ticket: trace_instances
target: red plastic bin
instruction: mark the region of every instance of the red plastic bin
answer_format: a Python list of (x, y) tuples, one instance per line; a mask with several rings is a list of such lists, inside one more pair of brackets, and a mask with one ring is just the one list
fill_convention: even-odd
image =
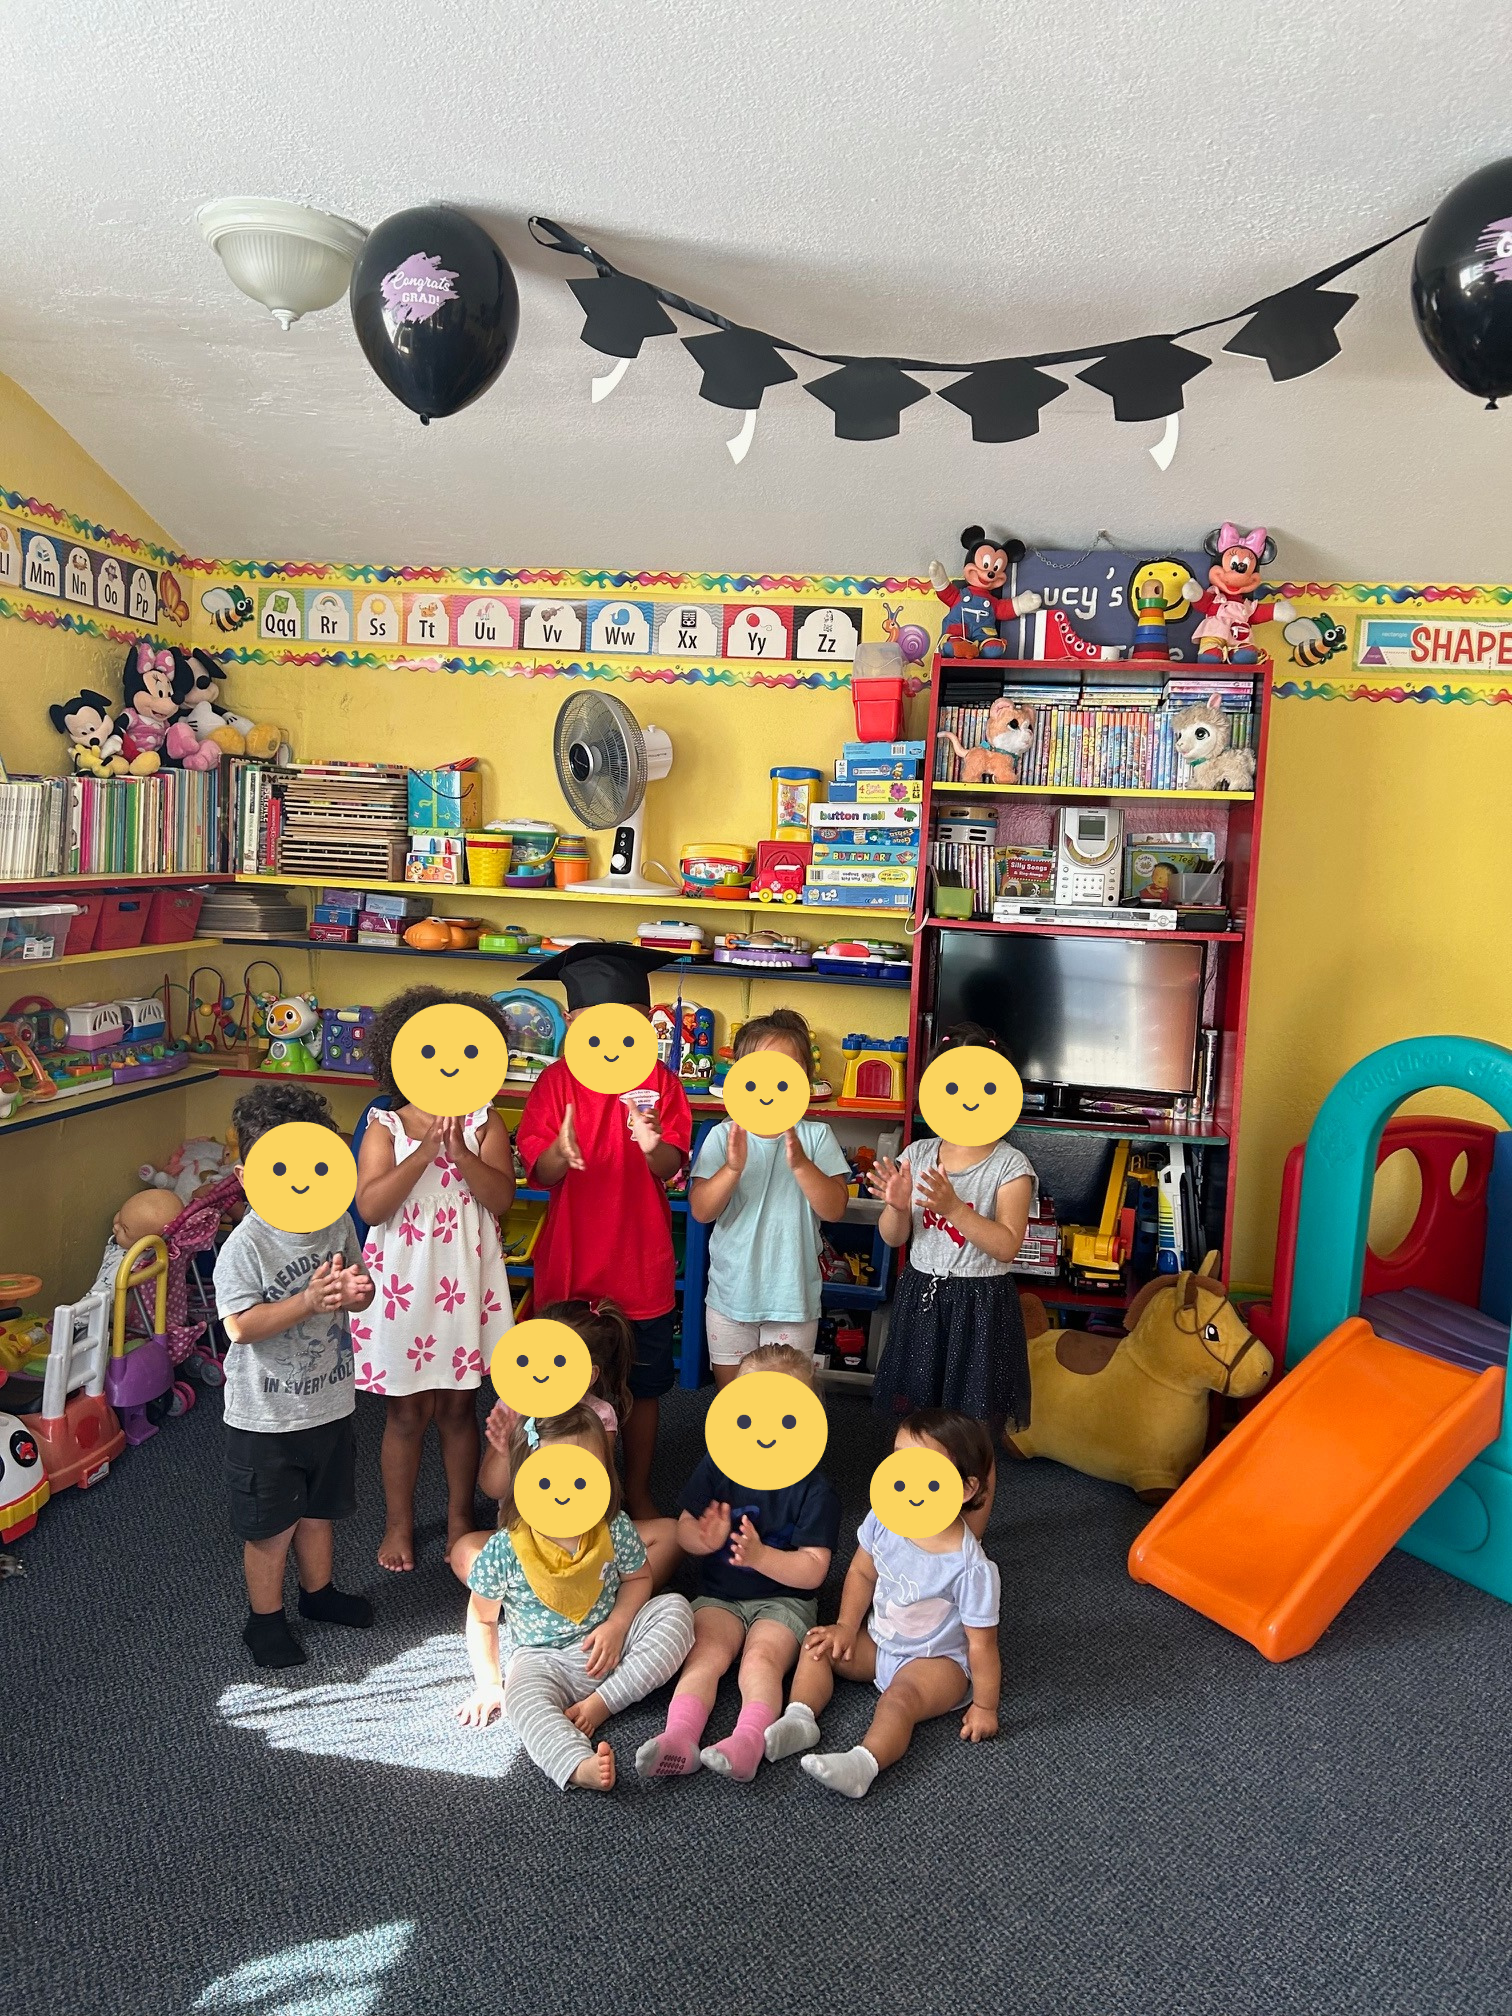
[(151, 944), (169, 944), (185, 942), (195, 936), (204, 892), (186, 888), (165, 888), (152, 892), (145, 931), (140, 942)]
[(93, 950), (104, 900), (102, 892), (69, 891), (68, 900), (79, 906), (79, 914), (71, 919), (63, 956), (75, 956)]
[(852, 692), (858, 736), (864, 742), (890, 742), (902, 736), (904, 718), (905, 682), (903, 678), (875, 677), (853, 679)]
[(146, 892), (107, 894), (103, 899), (94, 950), (107, 951), (132, 949), (142, 943), (151, 900)]

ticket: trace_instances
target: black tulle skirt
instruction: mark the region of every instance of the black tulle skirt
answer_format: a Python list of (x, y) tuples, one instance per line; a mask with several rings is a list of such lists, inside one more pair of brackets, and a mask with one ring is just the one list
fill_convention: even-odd
[(981, 1277), (938, 1276), (904, 1268), (894, 1298), (887, 1344), (874, 1379), (873, 1406), (893, 1421), (920, 1407), (946, 1408), (989, 1423), (995, 1432), (1026, 1429), (1030, 1418), (1030, 1385), (1026, 1336), (1017, 1288), (1010, 1274)]

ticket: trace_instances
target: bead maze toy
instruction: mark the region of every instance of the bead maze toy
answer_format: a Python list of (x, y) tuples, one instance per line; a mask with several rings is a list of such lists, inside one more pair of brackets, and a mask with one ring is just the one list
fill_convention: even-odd
[[(1393, 1043), (1352, 1067), (1327, 1096), (1312, 1128), (1283, 1218), (1275, 1300), (1255, 1330), (1274, 1339), (1284, 1323), (1287, 1373), (1182, 1486), (1133, 1544), (1129, 1572), (1219, 1622), (1276, 1662), (1308, 1650), (1394, 1544), (1500, 1599), (1512, 1603), (1512, 1433), (1505, 1421), (1512, 1171), (1500, 1135), (1490, 1144), (1453, 1122), (1409, 1120), (1391, 1145), (1412, 1141), (1426, 1179), (1417, 1221), (1396, 1254), (1366, 1260), (1373, 1178), (1390, 1117), (1405, 1098), (1444, 1084), (1475, 1095), (1512, 1122), (1512, 1050), (1460, 1036)], [(1464, 1152), (1466, 1177), (1456, 1199), (1450, 1174)]]

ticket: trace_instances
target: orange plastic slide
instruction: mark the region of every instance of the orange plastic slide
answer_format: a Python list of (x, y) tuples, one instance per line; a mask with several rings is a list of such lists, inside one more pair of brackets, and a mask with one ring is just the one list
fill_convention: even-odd
[(1358, 1316), (1338, 1327), (1242, 1421), (1157, 1513), (1135, 1542), (1128, 1561), (1133, 1579), (1152, 1584), (1247, 1640), (1271, 1661), (1283, 1661), (1310, 1649), (1370, 1572), (1467, 1463), (1500, 1433), (1505, 1373), (1501, 1367), (1474, 1372), (1382, 1339)]

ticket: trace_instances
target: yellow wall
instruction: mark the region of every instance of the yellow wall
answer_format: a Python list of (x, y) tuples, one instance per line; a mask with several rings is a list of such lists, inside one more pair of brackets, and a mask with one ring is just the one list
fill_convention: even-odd
[[(45, 1301), (75, 1295), (92, 1281), (117, 1202), (137, 1186), (136, 1167), (143, 1161), (161, 1162), (189, 1131), (191, 1089), (16, 1134), (0, 1134), (0, 1268), (42, 1274)], [(47, 720), (47, 705), (87, 685), (118, 696), (121, 649), (116, 645), (20, 621), (0, 623), (0, 755), (13, 773), (63, 770), (65, 745)], [(166, 533), (48, 415), (9, 380), (0, 376), (0, 440), (7, 485), (139, 538), (167, 544)], [(0, 1010), (25, 993), (44, 991), (61, 1005), (153, 991), (170, 966), (182, 978), (183, 957), (170, 954), (161, 960), (113, 961), (55, 970), (5, 973), (0, 989)]]
[[(1512, 1042), (1512, 949), (1501, 923), (1512, 843), (1512, 708), (1282, 699), (1275, 706), (1259, 903), (1232, 1279), (1254, 1285), (1270, 1278), (1281, 1163), (1337, 1076), (1370, 1049), (1401, 1036), (1447, 1029)], [(475, 753), (485, 760), (486, 816), (531, 815), (569, 823), (550, 764), (550, 726), (569, 689), (561, 680), (271, 667), (232, 671), (231, 702), (292, 731), (298, 757), (376, 758), (425, 765)], [(648, 852), (672, 865), (683, 842), (766, 833), (769, 767), (792, 762), (827, 767), (852, 729), (847, 693), (618, 684), (609, 689), (674, 739), (674, 770), (649, 799)], [(43, 1272), (50, 1293), (74, 1293), (90, 1279), (111, 1213), (140, 1160), (160, 1159), (188, 1132), (220, 1131), (239, 1083), (229, 1081), (0, 1139), (0, 1266)], [(0, 749), (13, 770), (62, 768), (62, 745), (46, 721), (46, 701), (88, 683), (113, 691), (118, 649), (16, 621), (0, 627)], [(167, 543), (166, 536), (31, 400), (0, 378), (0, 433), (8, 484), (139, 536)], [(880, 1035), (902, 1032), (907, 997), (881, 991), (741, 982), (703, 974), (689, 991), (727, 1018), (788, 998), (820, 1029), (828, 1067), (839, 1071), (838, 1037), (853, 1027)], [(288, 985), (316, 983), (328, 1004), (381, 999), (398, 975), (377, 958), (279, 953)], [(47, 981), (62, 1002), (148, 990), (162, 970), (147, 961), (66, 969)], [(626, 935), (642, 913), (609, 907), (573, 914), (585, 931)], [(447, 967), (450, 985), (508, 986), (520, 970), (472, 965)], [(562, 910), (521, 903), (522, 922), (563, 928)], [(834, 927), (899, 938), (904, 926), (879, 918)], [(1475, 1104), (1445, 1093), (1415, 1102), (1421, 1107), (1474, 1113)], [(225, 978), (238, 987), (247, 949), (227, 948)], [(414, 963), (403, 980), (441, 978), (440, 967)], [(341, 1117), (355, 1117), (358, 1094), (334, 1093)], [(463, 891), (443, 907), (465, 909)]]

